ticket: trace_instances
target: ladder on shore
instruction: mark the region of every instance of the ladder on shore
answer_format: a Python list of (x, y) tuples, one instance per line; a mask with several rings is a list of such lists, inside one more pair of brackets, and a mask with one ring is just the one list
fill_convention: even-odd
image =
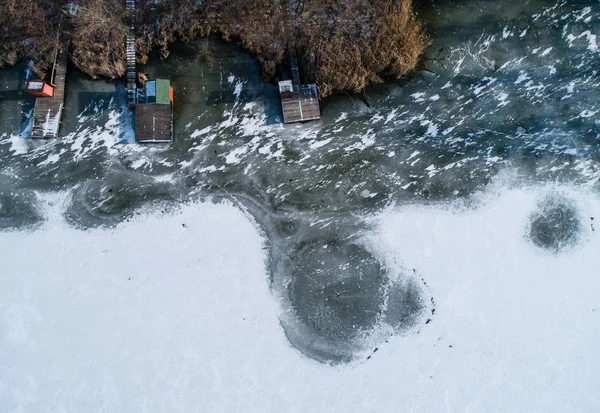
[(298, 86), (301, 85), (300, 73), (299, 68), (296, 47), (293, 39), (297, 38), (296, 37), (297, 27), (298, 24), (296, 18), (296, 12), (303, 4), (303, 0), (299, 0), (296, 5), (294, 0), (289, 0), (289, 6), (290, 14), (292, 19), (293, 29), (292, 41), (288, 45), (288, 53), (291, 69), (292, 78), (293, 84)]
[(136, 63), (135, 40), (135, 28), (134, 24), (135, 4), (135, 0), (126, 0), (126, 9), (129, 15), (129, 32), (126, 38), (127, 71), (127, 99), (129, 107), (134, 107), (137, 103), (137, 74)]
[(135, 38), (133, 35), (129, 34), (126, 41), (127, 47), (127, 90), (128, 106), (132, 107), (136, 105), (137, 101), (136, 97), (137, 89), (136, 83), (137, 81), (136, 60), (135, 49)]
[(298, 60), (296, 52), (296, 48), (293, 43), (288, 46), (288, 52), (290, 63), (291, 68), (292, 80), (294, 85), (301, 85), (300, 73), (298, 64)]

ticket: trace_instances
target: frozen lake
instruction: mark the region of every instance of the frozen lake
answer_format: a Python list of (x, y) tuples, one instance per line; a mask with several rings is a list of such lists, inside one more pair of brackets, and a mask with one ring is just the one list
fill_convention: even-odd
[[(595, 412), (600, 408), (599, 280), (600, 158), (598, 43), (600, 7), (595, 1), (530, 2), (446, 1), (424, 9), (422, 15), (434, 40), (422, 70), (408, 81), (373, 86), (362, 96), (342, 96), (324, 100), (322, 120), (301, 125), (282, 125), (276, 86), (261, 81), (257, 62), (234, 45), (211, 40), (177, 46), (169, 60), (149, 67), (150, 75), (170, 77), (175, 88), (175, 143), (170, 146), (141, 146), (133, 143), (132, 115), (126, 107), (124, 84), (89, 80), (74, 71), (68, 80), (62, 140), (40, 142), (23, 138), (32, 101), (17, 91), (27, 74), (23, 67), (0, 71), (0, 399), (1, 412), (85, 411), (210, 412), (572, 411)], [(198, 58), (200, 49), (210, 50), (210, 59)]]

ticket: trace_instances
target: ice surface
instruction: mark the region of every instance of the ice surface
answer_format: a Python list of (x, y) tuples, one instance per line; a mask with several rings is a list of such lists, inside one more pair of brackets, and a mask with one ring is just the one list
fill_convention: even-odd
[(600, 216), (600, 198), (581, 189), (547, 187), (499, 188), (478, 195), (471, 206), (448, 204), (427, 207), (416, 205), (390, 209), (373, 218), (376, 225), (367, 241), (384, 263), (419, 270), (435, 298), (437, 311), (418, 334), (393, 337), (369, 359), (336, 368), (307, 359), (287, 342), (276, 315), (277, 304), (269, 293), (262, 236), (253, 223), (240, 210), (225, 204), (189, 204), (172, 216), (148, 215), (110, 230), (77, 231), (61, 220), (66, 199), (44, 196), (46, 224), (36, 232), (8, 232), (0, 236), (0, 251), (4, 265), (0, 280), (0, 410), (4, 412), (109, 411), (171, 412), (353, 412), (562, 411), (596, 412), (599, 405), (599, 341), (600, 313), (599, 239), (590, 222), (582, 222), (582, 235), (575, 248), (555, 254), (538, 248), (525, 236), (529, 218), (548, 195), (559, 191), (562, 197), (572, 200), (583, 220)]
[[(587, 7), (571, 2), (435, 2), (434, 45), (427, 51), (427, 71), (399, 85), (381, 85), (368, 90), (364, 101), (355, 97), (332, 98), (324, 108), (322, 122), (282, 127), (276, 87), (261, 82), (257, 62), (230, 44), (215, 47), (216, 65), (205, 65), (188, 55), (172, 53), (168, 76), (180, 86), (173, 146), (133, 146), (132, 117), (117, 85), (71, 78), (60, 141), (25, 141), (15, 113), (28, 108), (19, 100), (2, 102), (0, 156), (0, 413), (9, 412), (464, 412), (600, 412), (598, 237), (598, 87), (598, 4)], [(187, 204), (174, 214), (175, 203), (223, 197), (253, 215), (256, 225), (231, 205)], [(507, 169), (527, 182), (497, 180)], [(47, 196), (59, 187), (69, 192), (59, 197)], [(290, 325), (301, 333), (291, 342)], [(336, 356), (349, 364), (329, 365)]]

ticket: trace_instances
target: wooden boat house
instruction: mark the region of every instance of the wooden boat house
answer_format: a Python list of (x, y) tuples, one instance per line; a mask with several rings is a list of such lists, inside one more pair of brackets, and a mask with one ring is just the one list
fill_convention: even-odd
[(135, 108), (136, 113), (135, 118), (135, 127), (136, 141), (142, 143), (150, 143), (173, 142), (173, 118), (172, 114), (173, 102), (173, 89), (168, 79), (153, 79), (145, 82), (143, 94), (138, 97), (138, 102)]
[(41, 80), (34, 80), (32, 81), (28, 81), (26, 85), (25, 91), (30, 94), (37, 97), (53, 97), (54, 93), (54, 87), (47, 83)]

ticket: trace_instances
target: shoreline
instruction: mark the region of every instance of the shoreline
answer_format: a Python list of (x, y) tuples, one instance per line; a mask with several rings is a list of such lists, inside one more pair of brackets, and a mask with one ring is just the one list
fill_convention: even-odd
[[(260, 62), (263, 80), (271, 80), (280, 66), (287, 64), (287, 46), (292, 42), (296, 46), (304, 83), (317, 83), (319, 95), (324, 97), (337, 92), (360, 91), (368, 85), (381, 82), (385, 79), (399, 79), (414, 70), (429, 41), (413, 9), (411, 1), (381, 4), (363, 0), (355, 0), (341, 4), (331, 1), (322, 2), (305, 1), (302, 9), (297, 11), (294, 24), (284, 3), (276, 0), (248, 0), (240, 2), (238, 7), (228, 9), (225, 1), (215, 0), (205, 2), (202, 6), (182, 0), (181, 8), (176, 10), (176, 5), (159, 3), (152, 6), (139, 4), (134, 18), (136, 51), (138, 64), (147, 64), (152, 49), (158, 49), (161, 59), (169, 56), (173, 41), (189, 42), (194, 39), (215, 35), (226, 41), (236, 41)], [(125, 75), (125, 39), (128, 33), (127, 14), (124, 1), (118, 0), (83, 1), (75, 14), (67, 14), (66, 0), (57, 4), (49, 13), (48, 29), (24, 30), (13, 29), (8, 19), (19, 13), (6, 4), (0, 7), (9, 35), (0, 46), (5, 52), (4, 59), (0, 59), (0, 66), (12, 66), (26, 58), (35, 61), (32, 68), (40, 78), (45, 78), (51, 70), (54, 39), (60, 36), (61, 47), (69, 52), (70, 62), (93, 78), (117, 79)], [(201, 56), (210, 59), (210, 50), (198, 50)], [(15, 21), (27, 21), (28, 16), (19, 15)], [(38, 0), (26, 0), (35, 9)], [(368, 19), (370, 30), (364, 29)], [(30, 18), (36, 18), (37, 14), (33, 13)]]

